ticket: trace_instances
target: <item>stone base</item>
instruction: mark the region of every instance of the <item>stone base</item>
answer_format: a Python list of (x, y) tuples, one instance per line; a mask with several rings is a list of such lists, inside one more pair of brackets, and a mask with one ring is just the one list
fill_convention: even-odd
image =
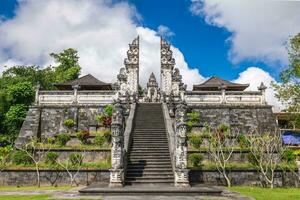
[(115, 188), (119, 188), (123, 187), (123, 182), (110, 182), (109, 185), (109, 187)]
[(175, 187), (190, 187), (190, 186), (189, 182), (175, 182)]

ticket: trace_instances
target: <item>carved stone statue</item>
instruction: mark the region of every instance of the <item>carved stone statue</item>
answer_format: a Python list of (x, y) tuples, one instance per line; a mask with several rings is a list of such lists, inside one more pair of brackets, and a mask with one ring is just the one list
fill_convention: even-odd
[(153, 102), (157, 102), (160, 101), (160, 98), (158, 86), (155, 76), (152, 72), (151, 74), (147, 84), (146, 95), (145, 101)]

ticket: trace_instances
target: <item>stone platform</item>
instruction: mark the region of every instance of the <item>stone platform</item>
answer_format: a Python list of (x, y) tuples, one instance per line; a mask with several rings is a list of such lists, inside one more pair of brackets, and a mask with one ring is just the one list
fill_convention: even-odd
[(102, 184), (95, 184), (79, 190), (80, 195), (105, 195), (103, 196), (110, 195), (108, 196), (115, 195), (123, 195), (130, 196), (149, 195), (172, 196), (221, 196), (223, 190), (219, 187), (213, 187), (203, 186), (199, 185), (185, 188), (180, 188), (168, 185), (154, 185), (152, 186), (148, 184), (144, 186), (141, 185), (137, 186), (127, 186), (119, 188), (112, 188)]

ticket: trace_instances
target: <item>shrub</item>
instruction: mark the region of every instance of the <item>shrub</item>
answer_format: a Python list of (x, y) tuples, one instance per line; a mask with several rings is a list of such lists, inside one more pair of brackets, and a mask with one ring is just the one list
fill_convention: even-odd
[(9, 138), (5, 136), (0, 136), (0, 147), (5, 147), (11, 144), (11, 142)]
[(252, 153), (248, 153), (247, 158), (248, 158), (248, 162), (254, 166), (257, 166), (258, 164), (258, 160), (256, 160), (260, 158), (259, 157), (257, 154), (256, 158)]
[(229, 125), (225, 124), (220, 124), (217, 129), (218, 132), (225, 133), (230, 130), (228, 129), (230, 128)]
[(105, 130), (103, 133), (103, 136), (108, 144), (109, 143), (111, 142), (111, 131), (109, 130)]
[(54, 137), (50, 137), (48, 138), (47, 139), (47, 143), (50, 144), (55, 144), (56, 139)]
[(105, 139), (106, 140), (104, 136), (100, 135), (96, 135), (98, 136), (95, 136), (94, 140), (94, 144), (99, 145), (97, 146), (101, 146), (105, 143)]
[(76, 137), (80, 140), (82, 144), (88, 144), (88, 139), (90, 135), (90, 132), (86, 130), (82, 131), (81, 131), (76, 134)]
[(69, 155), (69, 162), (70, 162), (72, 166), (76, 166), (80, 165), (78, 166), (82, 165), (83, 161), (83, 155), (82, 155), (78, 153), (73, 153)]
[(199, 135), (192, 135), (189, 137), (189, 141), (192, 146), (197, 149), (199, 149), (203, 141), (201, 136)]
[(56, 162), (59, 156), (59, 154), (55, 152), (48, 152), (45, 157), (45, 163), (51, 165), (57, 164), (56, 163)]
[(295, 161), (297, 157), (293, 150), (289, 149), (286, 149), (282, 154), (282, 160), (283, 160), (288, 163), (292, 163), (295, 162)]
[(199, 153), (192, 153), (194, 154), (190, 154), (188, 158), (189, 158), (190, 162), (191, 163), (193, 167), (199, 167), (203, 158), (203, 155)]
[(19, 150), (15, 152), (12, 156), (12, 162), (17, 165), (28, 165), (33, 164), (33, 160), (31, 158), (26, 152)]
[(238, 134), (237, 141), (238, 142), (240, 147), (242, 148), (246, 148), (249, 147), (250, 143), (247, 139), (245, 135), (244, 134), (240, 134), (239, 136)]
[(106, 105), (104, 109), (104, 114), (107, 116), (111, 117), (113, 113), (113, 106), (111, 105)]
[(65, 146), (66, 145), (68, 141), (70, 141), (71, 138), (70, 135), (63, 133), (59, 134), (57, 136), (57, 144), (60, 146)]
[(75, 123), (73, 119), (67, 119), (64, 121), (64, 125), (68, 128), (70, 128), (74, 127)]

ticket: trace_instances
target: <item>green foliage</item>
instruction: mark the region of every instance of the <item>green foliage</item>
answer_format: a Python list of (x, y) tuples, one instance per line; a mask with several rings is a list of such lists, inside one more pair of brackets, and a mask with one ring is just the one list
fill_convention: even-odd
[(31, 83), (29, 82), (21, 82), (13, 85), (10, 85), (7, 89), (8, 100), (13, 104), (22, 104), (29, 105), (34, 101), (35, 91)]
[(229, 131), (230, 130), (230, 126), (227, 124), (220, 124), (217, 129), (218, 132), (225, 133)]
[(76, 137), (80, 140), (82, 144), (88, 144), (89, 140), (88, 142), (89, 135), (90, 137), (90, 132), (88, 130), (84, 130), (79, 132), (76, 134)]
[(64, 124), (64, 126), (68, 127), (66, 128), (70, 128), (74, 127), (75, 123), (73, 119), (66, 119), (63, 124)]
[(248, 153), (247, 158), (248, 158), (248, 162), (254, 166), (257, 166), (259, 164), (258, 161), (260, 156), (258, 155), (254, 156), (253, 153)]
[(61, 133), (62, 134), (58, 134), (57, 137), (57, 144), (60, 146), (65, 146), (66, 145), (68, 141), (70, 141), (71, 138), (69, 134)]
[(193, 111), (195, 110), (191, 111), (193, 112), (187, 113), (188, 122), (187, 120), (187, 127), (189, 132), (191, 131), (193, 126), (197, 124), (199, 121), (200, 115), (198, 111)]
[(202, 159), (203, 161), (203, 155), (199, 153), (192, 153), (194, 154), (190, 154), (188, 157), (188, 158), (190, 162), (193, 167), (199, 167), (201, 164)]
[(50, 144), (55, 144), (56, 140), (54, 137), (50, 137), (48, 138), (47, 139), (47, 143)]
[(83, 158), (84, 158), (82, 154), (78, 153), (73, 153), (69, 155), (69, 161), (72, 166), (81, 166), (83, 163)]
[(295, 162), (297, 157), (293, 150), (289, 149), (285, 149), (287, 150), (283, 151), (282, 156), (282, 160), (288, 163), (293, 163)]
[(105, 137), (101, 135), (96, 135), (98, 136), (95, 136), (94, 140), (94, 144), (100, 146), (102, 146), (105, 142), (106, 141)]
[(60, 155), (56, 152), (48, 152), (45, 156), (45, 163), (49, 165), (55, 165), (59, 156)]
[(188, 139), (189, 139), (189, 143), (196, 149), (199, 149), (201, 145), (203, 142), (203, 140), (201, 136), (200, 135), (192, 134), (191, 134)]
[(0, 147), (5, 147), (10, 145), (11, 143), (11, 141), (9, 137), (0, 135)]
[(26, 116), (27, 112), (27, 106), (26, 106), (22, 104), (17, 104), (12, 106), (11, 106), (7, 113), (5, 114), (5, 118), (4, 123), (6, 127), (7, 131), (7, 134), (14, 137), (18, 135), (19, 131)]
[(30, 165), (34, 163), (31, 157), (25, 152), (24, 151), (18, 150), (17, 152), (16, 150), (12, 156), (12, 163), (16, 164), (17, 165)]
[(277, 93), (275, 96), (277, 97), (279, 101), (284, 102), (282, 103), (287, 104), (287, 111), (300, 111), (300, 84), (299, 80), (300, 76), (300, 33), (289, 39), (290, 40), (289, 45), (287, 49), (288, 49), (289, 59), (289, 67), (283, 71), (282, 71), (280, 76), (282, 83), (278, 84), (273, 83), (273, 87), (274, 87)]
[(243, 149), (249, 147), (250, 144), (248, 140), (247, 141), (247, 137), (243, 134), (239, 134), (237, 138), (237, 142), (238, 142), (240, 147)]
[(114, 109), (112, 105), (108, 104), (110, 105), (106, 105), (104, 108), (104, 114), (107, 116), (112, 117), (113, 112), (113, 108)]
[(79, 58), (76, 50), (69, 48), (70, 49), (66, 49), (59, 53), (51, 53), (50, 56), (54, 58), (55, 62), (58, 64), (55, 68), (55, 81), (59, 83), (71, 80), (78, 78), (81, 69), (78, 63)]
[(108, 144), (109, 143), (111, 142), (111, 131), (109, 130), (104, 130), (103, 132), (103, 136)]
[(0, 170), (2, 170), (8, 163), (10, 155), (13, 149), (11, 146), (7, 146), (3, 147), (0, 147)]

